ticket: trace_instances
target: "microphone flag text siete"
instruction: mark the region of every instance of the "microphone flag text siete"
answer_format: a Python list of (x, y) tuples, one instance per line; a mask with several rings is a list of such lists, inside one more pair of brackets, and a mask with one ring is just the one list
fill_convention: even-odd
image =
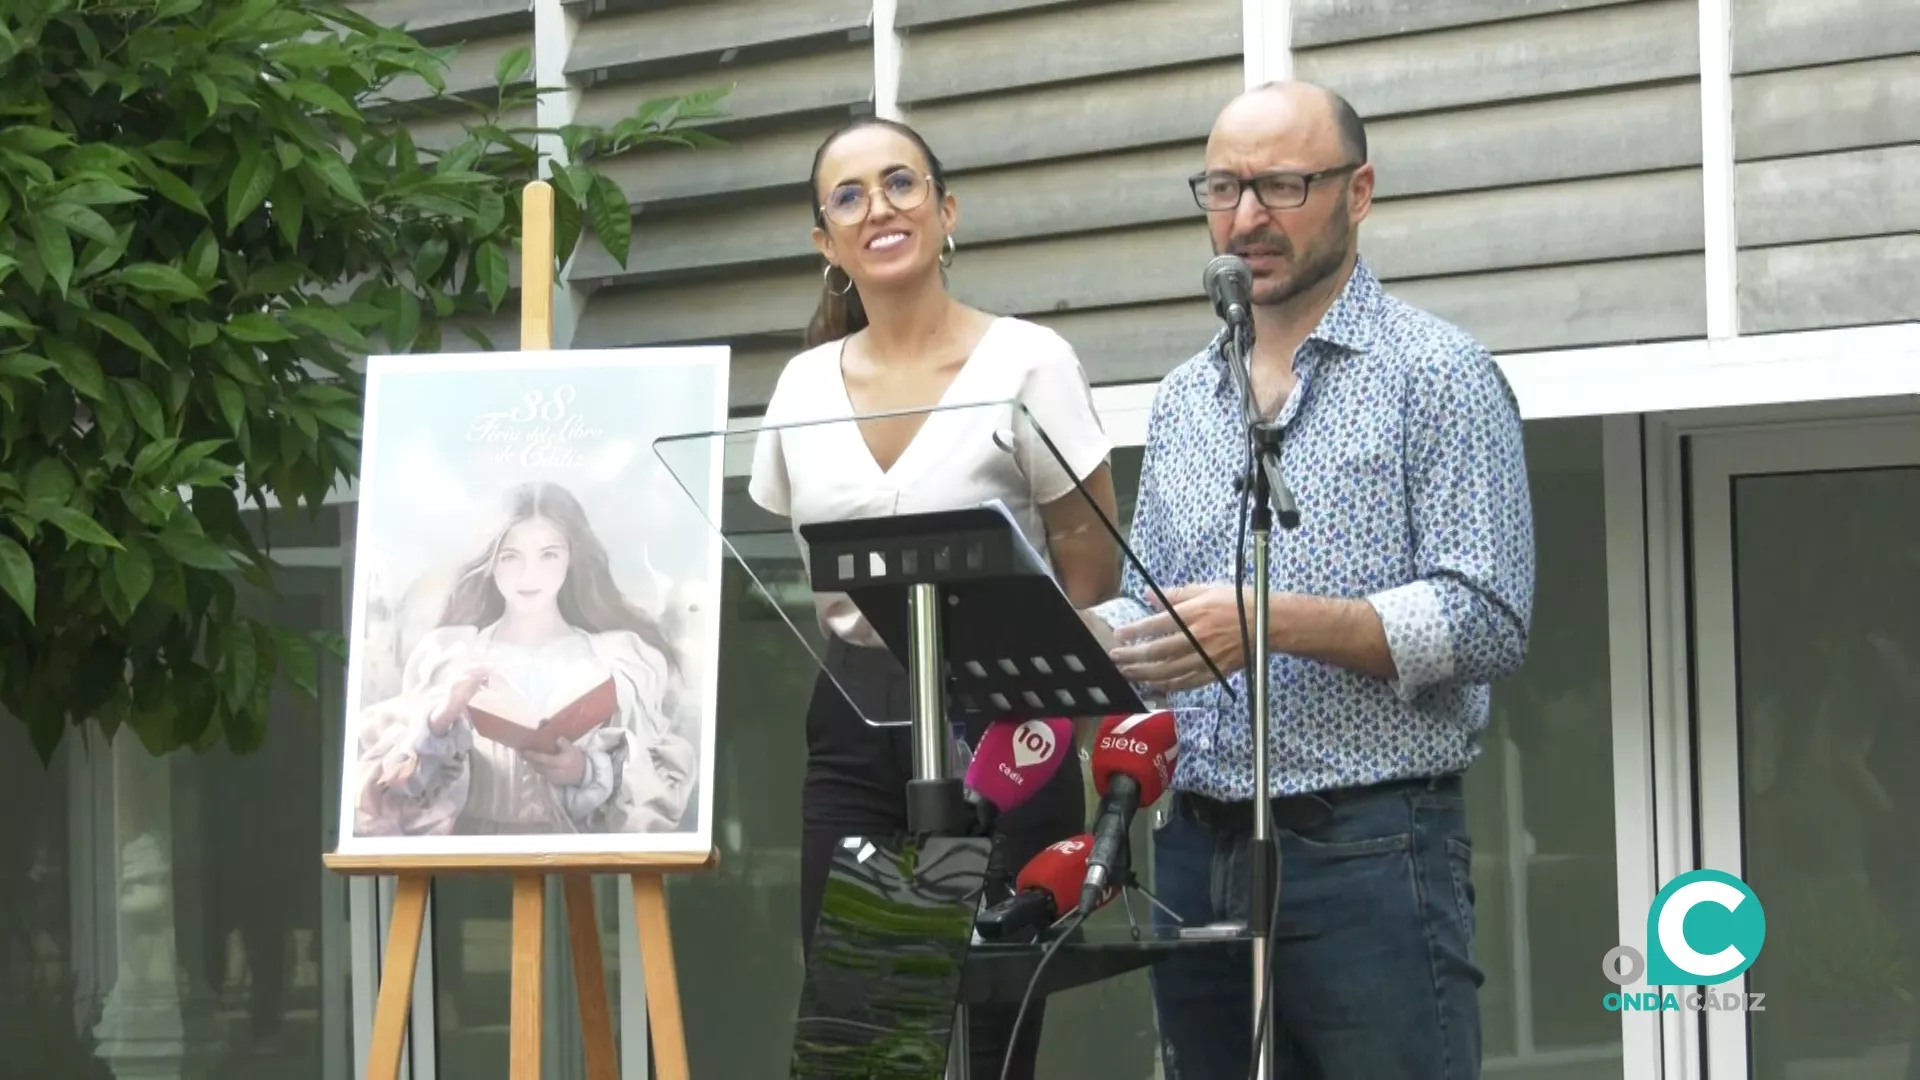
[(1102, 724), (1091, 757), (1094, 784), (1102, 799), (1093, 834), (1093, 844), (1079, 901), (1082, 912), (1091, 912), (1110, 888), (1114, 871), (1126, 847), (1128, 830), (1138, 808), (1156, 803), (1169, 786), (1178, 748), (1174, 714), (1166, 709), (1148, 713), (1110, 716)]

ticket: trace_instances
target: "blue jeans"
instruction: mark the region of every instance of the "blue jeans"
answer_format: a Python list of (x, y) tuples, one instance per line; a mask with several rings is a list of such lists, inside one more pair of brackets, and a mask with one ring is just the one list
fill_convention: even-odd
[[(1480, 1076), (1481, 1038), (1477, 993), (1484, 977), (1474, 961), (1474, 893), (1463, 795), (1457, 778), (1388, 785), (1334, 801), (1331, 817), (1312, 829), (1274, 831), (1280, 843), (1281, 934), (1272, 947), (1276, 1076), (1285, 1080), (1463, 1080)], [(1210, 947), (1177, 954), (1150, 969), (1167, 1080), (1244, 1080), (1252, 1069), (1251, 949)], [(1248, 918), (1248, 831), (1211, 828), (1184, 795), (1174, 793), (1174, 810), (1155, 836), (1154, 884), (1159, 897), (1189, 925)], [(1156, 924), (1172, 922), (1156, 908)]]

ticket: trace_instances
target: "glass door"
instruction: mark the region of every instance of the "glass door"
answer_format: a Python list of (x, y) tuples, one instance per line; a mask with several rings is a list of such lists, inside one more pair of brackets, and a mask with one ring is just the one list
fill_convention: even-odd
[[(1705, 1076), (1774, 1079), (1920, 1080), (1920, 764), (1920, 417), (1908, 416), (1695, 435), (1690, 468), (1700, 864), (1742, 878), (1765, 915), (1765, 941), (1743, 974), (1704, 990), (1708, 1007), (1685, 1014), (1704, 1034)], [(1685, 915), (1683, 934), (1697, 969), (1718, 950), (1753, 940), (1738, 911), (1704, 903)]]

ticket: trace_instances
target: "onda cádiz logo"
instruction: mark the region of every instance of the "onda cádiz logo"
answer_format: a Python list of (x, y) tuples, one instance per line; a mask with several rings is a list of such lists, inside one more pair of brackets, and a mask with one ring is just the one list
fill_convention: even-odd
[[(1602, 1004), (1610, 1011), (1764, 1011), (1764, 994), (1713, 993), (1711, 988), (1729, 982), (1745, 972), (1758, 957), (1767, 932), (1763, 908), (1754, 892), (1741, 879), (1721, 871), (1704, 869), (1683, 874), (1670, 881), (1656, 896), (1647, 915), (1647, 953), (1624, 944), (1609, 951), (1601, 963), (1605, 977), (1623, 990), (1606, 994)], [(1647, 991), (1626, 992), (1644, 974)], [(1681, 996), (1672, 988), (1700, 987)]]
[(1014, 765), (1000, 764), (1000, 772), (1016, 785), (1024, 785), (1026, 778), (1020, 771), (1051, 759), (1058, 748), (1052, 727), (1048, 723), (1038, 720), (1028, 720), (1018, 727), (1012, 737)]

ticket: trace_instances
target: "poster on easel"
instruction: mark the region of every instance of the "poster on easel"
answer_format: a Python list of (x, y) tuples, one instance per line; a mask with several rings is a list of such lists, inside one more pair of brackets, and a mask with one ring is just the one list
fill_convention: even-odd
[(406, 856), (691, 853), (711, 849), (722, 541), (708, 523), (720, 504), (724, 464), (717, 440), (703, 470), (697, 458), (669, 473), (652, 450), (657, 438), (726, 427), (728, 349), (701, 347), (379, 357), (368, 359), (355, 546), (339, 852)]

